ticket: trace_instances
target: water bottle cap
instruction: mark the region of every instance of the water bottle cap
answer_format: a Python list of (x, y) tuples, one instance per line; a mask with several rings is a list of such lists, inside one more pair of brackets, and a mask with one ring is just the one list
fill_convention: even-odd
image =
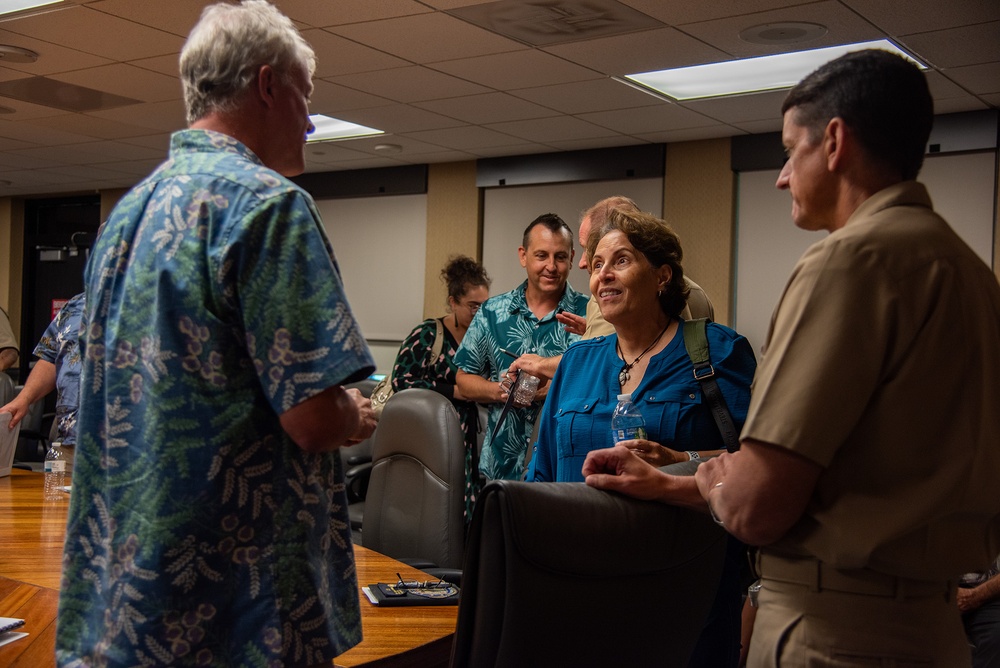
[(60, 447), (62, 446), (62, 442), (60, 441), (53, 441), (52, 443), (51, 441), (50, 447)]
[(627, 393), (623, 394), (618, 394), (617, 398), (619, 402), (626, 401), (631, 401), (632, 396), (631, 393)]

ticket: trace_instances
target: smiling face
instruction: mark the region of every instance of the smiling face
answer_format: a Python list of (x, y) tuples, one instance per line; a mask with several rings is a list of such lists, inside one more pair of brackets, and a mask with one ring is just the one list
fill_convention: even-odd
[(775, 186), (781, 190), (788, 190), (792, 199), (792, 219), (797, 227), (811, 231), (824, 229), (830, 231), (837, 228), (833, 216), (835, 209), (835, 195), (833, 187), (833, 176), (827, 167), (827, 159), (824, 136), (812, 137), (810, 129), (796, 122), (797, 109), (793, 107), (784, 114), (782, 138), (787, 158)]
[(571, 238), (565, 230), (554, 231), (539, 223), (530, 230), (528, 238), (528, 246), (519, 248), (520, 265), (526, 269), (529, 287), (531, 291), (540, 296), (561, 296), (568, 278), (574, 253)]
[(656, 269), (630, 242), (624, 232), (613, 230), (603, 237), (597, 244), (591, 263), (590, 290), (596, 298), (602, 314), (607, 321), (618, 327), (635, 318), (649, 318), (662, 309), (656, 293), (670, 283), (671, 269), (667, 264)]

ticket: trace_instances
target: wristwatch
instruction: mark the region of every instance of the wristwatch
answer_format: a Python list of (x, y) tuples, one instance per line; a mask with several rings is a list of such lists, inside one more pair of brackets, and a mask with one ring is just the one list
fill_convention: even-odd
[(688, 456), (690, 461), (701, 461), (701, 455), (696, 451), (685, 451)]

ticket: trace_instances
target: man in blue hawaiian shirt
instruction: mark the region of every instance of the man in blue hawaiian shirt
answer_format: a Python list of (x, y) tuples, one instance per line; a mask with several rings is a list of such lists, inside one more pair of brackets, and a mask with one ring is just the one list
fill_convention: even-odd
[(121, 200), (101, 229), (88, 263), (81, 349), (83, 356), (77, 453), (66, 538), (56, 644), (57, 660), (61, 666), (203, 665), (224, 666), (324, 665), (362, 639), (358, 593), (342, 472), (335, 448), (368, 437), (376, 425), (369, 401), (342, 385), (369, 375), (375, 366), (346, 300), (335, 260), (311, 197), (284, 177), (303, 172), (314, 54), (287, 17), (263, 0), (207, 6), (180, 54), (180, 70), (190, 128), (172, 136), (169, 159)]
[(8, 404), (0, 407), (0, 411), (13, 414), (8, 427), (13, 428), (25, 417), (31, 405), (57, 389), (56, 410), (57, 439), (65, 446), (74, 446), (76, 442), (76, 428), (78, 407), (81, 364), (78, 342), (84, 294), (80, 293), (65, 303), (47, 328), (33, 352), (38, 359), (18, 395)]
[(512, 409), (502, 423), (496, 439), (491, 436), (507, 397), (508, 383), (503, 383), (505, 372), (516, 355), (530, 353), (545, 357), (559, 355), (580, 336), (568, 332), (556, 318), (557, 311), (566, 311), (581, 316), (585, 314), (587, 297), (573, 289), (567, 281), (574, 255), (572, 231), (560, 217), (554, 214), (545, 214), (535, 219), (525, 230), (519, 252), (521, 266), (526, 269), (527, 280), (512, 291), (488, 299), (475, 316), (455, 356), (455, 363), (458, 368), (457, 381), (463, 395), (478, 402), (491, 404), (487, 429), (480, 459), (480, 471), (487, 479), (519, 479), (523, 472), (533, 426), (545, 391), (545, 386), (530, 406)]

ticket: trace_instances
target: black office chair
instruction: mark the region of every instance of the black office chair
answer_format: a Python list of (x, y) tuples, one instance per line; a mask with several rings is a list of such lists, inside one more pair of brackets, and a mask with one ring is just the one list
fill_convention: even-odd
[(603, 492), (579, 483), (539, 483), (495, 481), (488, 483), (477, 500), (463, 570), (463, 584), (451, 663), (452, 668), (473, 668), (509, 666), (629, 666), (686, 667), (707, 617), (721, 577), (727, 542), (726, 533), (706, 516), (689, 510)]
[(374, 439), (372, 474), (366, 501), (363, 528), (363, 546), (424, 569), (453, 582), (459, 579), (464, 547), (464, 435), (458, 414), (449, 400), (440, 394), (427, 389), (407, 389), (393, 395), (384, 408)]

